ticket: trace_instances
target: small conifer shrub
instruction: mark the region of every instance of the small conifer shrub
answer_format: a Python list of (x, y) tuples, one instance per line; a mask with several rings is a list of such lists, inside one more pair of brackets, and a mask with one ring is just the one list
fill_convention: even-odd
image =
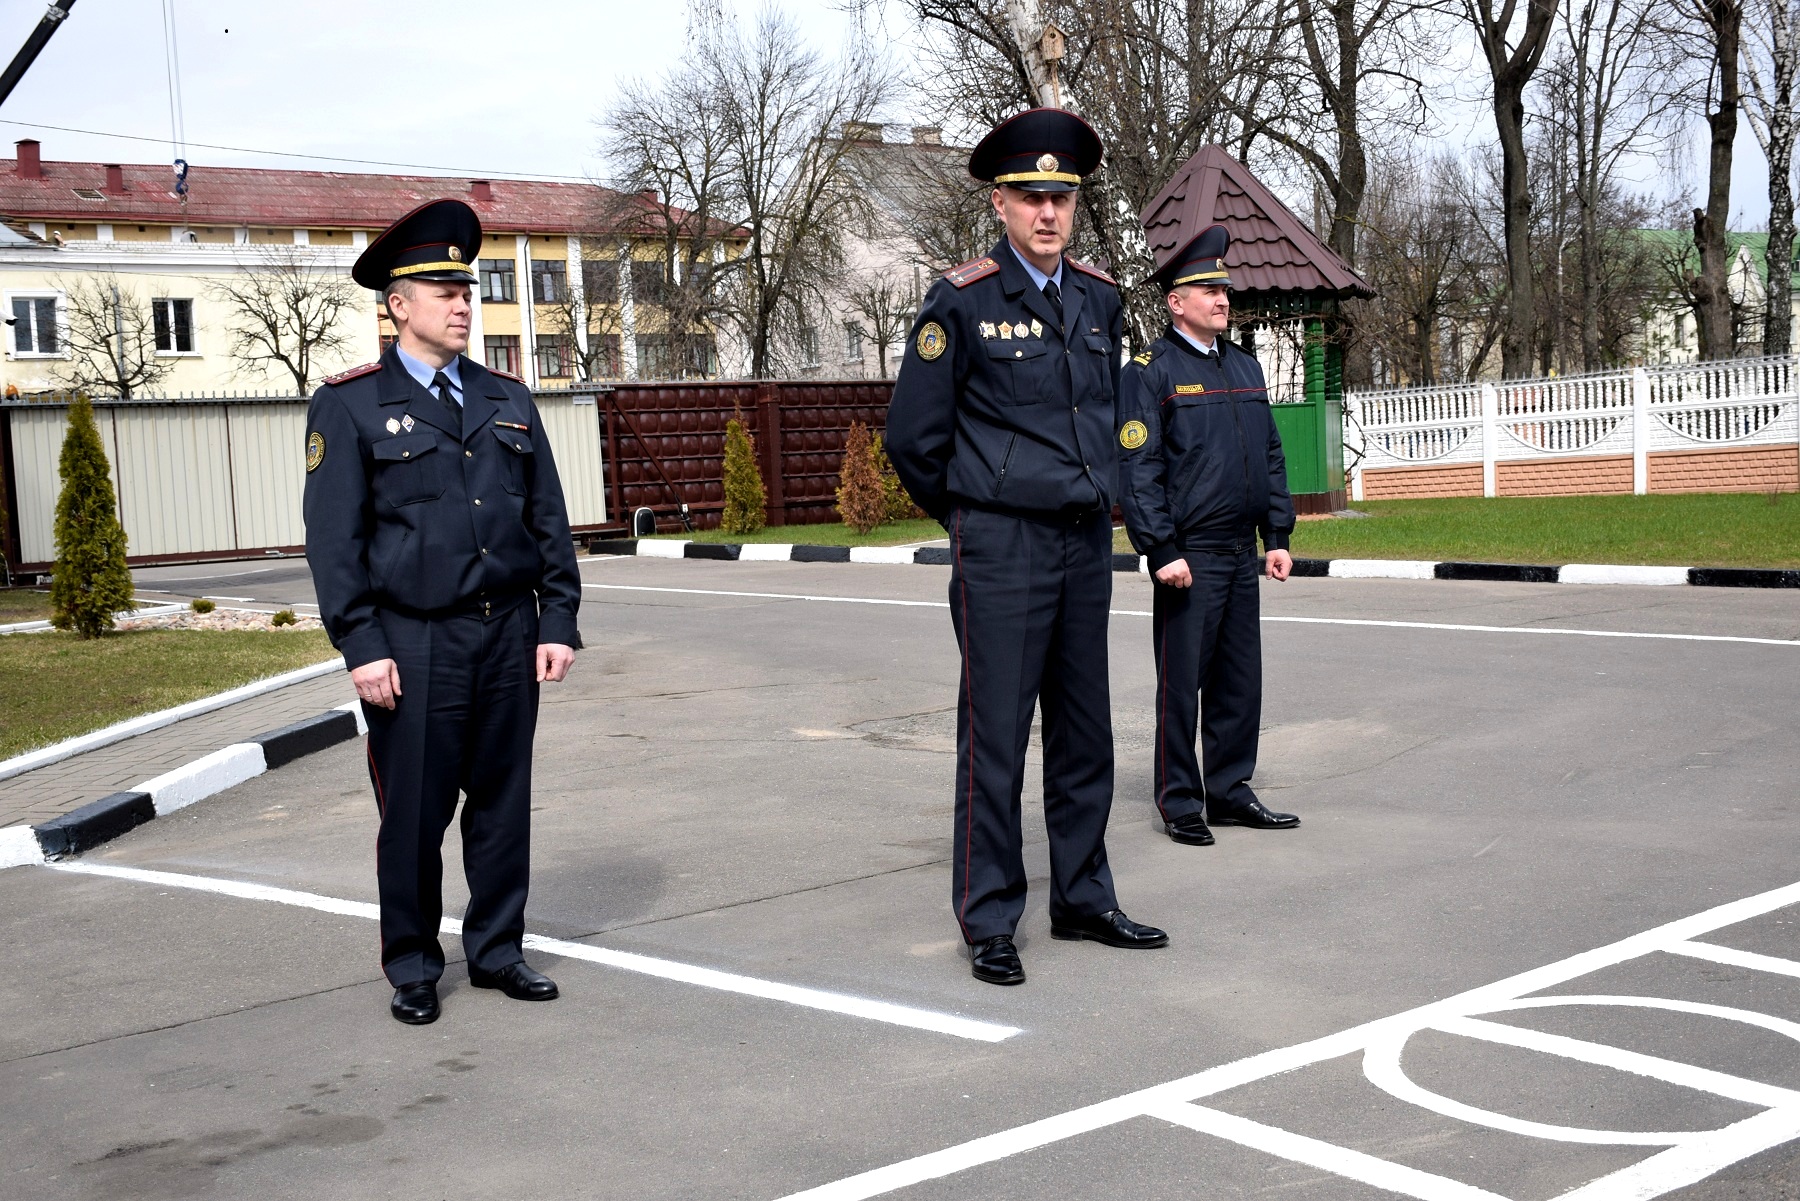
[(206, 614), (214, 611), (216, 606), (214, 601), (203, 598), (195, 598), (190, 603), (190, 609), (197, 614)]
[(108, 472), (108, 462), (90, 399), (82, 394), (71, 407), (58, 470), (63, 484), (57, 500), (54, 530), (56, 554), (51, 590), (52, 624), (58, 629), (75, 631), (82, 639), (97, 638), (114, 627), (114, 613), (133, 608), (133, 581), (126, 563), (127, 537), (118, 519), (114, 491)]
[(720, 529), (727, 533), (749, 534), (761, 530), (765, 524), (766, 490), (756, 461), (753, 443), (740, 421), (735, 418), (728, 422), (725, 436), (723, 474), (724, 507), (721, 514)]
[(283, 609), (273, 614), (270, 620), (273, 626), (293, 626), (298, 622), (295, 612), (291, 609)]
[(925, 518), (925, 512), (915, 504), (896, 473), (885, 450), (882, 435), (874, 435), (873, 440), (873, 452), (882, 483), (887, 521), (896, 521)]
[(836, 492), (838, 508), (844, 524), (862, 534), (872, 531), (886, 519), (888, 503), (875, 453), (875, 446), (867, 426), (860, 422), (852, 422), (847, 437), (840, 473), (840, 485)]

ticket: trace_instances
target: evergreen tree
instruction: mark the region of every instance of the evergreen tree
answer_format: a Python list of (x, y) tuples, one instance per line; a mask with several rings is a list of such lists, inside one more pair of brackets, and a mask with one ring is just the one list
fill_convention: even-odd
[(765, 525), (766, 490), (756, 462), (752, 441), (737, 418), (728, 421), (725, 439), (723, 474), (724, 505), (719, 527), (723, 532), (745, 534), (760, 531)]
[(886, 454), (882, 436), (878, 434), (873, 436), (873, 453), (882, 484), (885, 501), (885, 516), (887, 521), (895, 521), (924, 518), (928, 515), (915, 503), (904, 487)]
[(875, 447), (867, 426), (860, 422), (852, 422), (847, 435), (836, 498), (843, 523), (860, 533), (866, 534), (886, 520), (888, 504), (875, 454)]
[(62, 483), (55, 514), (55, 563), (51, 590), (52, 622), (57, 629), (72, 630), (85, 639), (98, 637), (113, 627), (115, 612), (133, 607), (133, 583), (126, 562), (126, 535), (118, 519), (106, 455), (89, 398), (82, 394), (70, 408), (68, 428), (61, 452), (59, 473)]

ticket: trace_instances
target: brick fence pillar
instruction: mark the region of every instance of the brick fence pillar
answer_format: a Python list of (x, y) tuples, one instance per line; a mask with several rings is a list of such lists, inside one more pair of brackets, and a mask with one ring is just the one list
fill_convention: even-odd
[(755, 403), (757, 411), (757, 432), (766, 499), (766, 524), (773, 526), (786, 525), (786, 511), (782, 446), (782, 430), (779, 387), (773, 383), (759, 383), (755, 391)]

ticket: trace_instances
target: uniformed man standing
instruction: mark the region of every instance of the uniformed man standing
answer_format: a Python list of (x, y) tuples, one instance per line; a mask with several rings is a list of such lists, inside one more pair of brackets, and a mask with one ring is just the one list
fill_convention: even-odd
[[(1153, 574), (1153, 643), (1157, 672), (1154, 783), (1156, 804), (1173, 841), (1201, 847), (1215, 842), (1207, 823), (1270, 829), (1295, 828), (1299, 817), (1266, 809), (1249, 785), (1256, 763), (1263, 686), (1255, 539), (1261, 535), (1269, 578), (1285, 581), (1292, 567), (1288, 541), (1295, 522), (1280, 439), (1271, 414), (1264, 376), (1256, 357), (1223, 337), (1229, 323), (1228, 231), (1214, 224), (1176, 251), (1156, 274), (1172, 318), (1168, 331), (1124, 368), (1119, 405), (1122, 505), (1131, 539)], [(1197, 701), (1202, 754), (1195, 757)]]
[(349, 668), (367, 720), (369, 769), (380, 816), (377, 850), (382, 966), (395, 991), (390, 1012), (403, 1023), (428, 1024), (440, 1014), (436, 986), (446, 961), (439, 942), (442, 837), (463, 792), (460, 826), (470, 901), (462, 923), (471, 984), (524, 1000), (551, 1000), (557, 985), (524, 964), (521, 951), (528, 881), (531, 764), (540, 684), (561, 681), (573, 665), (580, 586), (562, 490), (538, 413), (523, 381), (491, 371), (466, 357), (481, 224), (466, 204), (446, 199), (417, 208), (374, 240), (352, 268), (355, 281), (381, 293), (399, 336), (378, 362), (329, 379), (312, 398), (307, 423), (306, 548), (325, 628)]
[(1021, 796), (1034, 704), (1042, 711), (1045, 807), (1051, 866), (1051, 935), (1129, 948), (1165, 946), (1166, 933), (1131, 921), (1118, 907), (1104, 843), (1114, 778), (1107, 656), (1107, 624), (1112, 581), (1110, 515), (1116, 470), (1113, 417), (1121, 358), (1122, 308), (1113, 280), (1063, 254), (1072, 232), (1077, 186), (1102, 158), (1101, 142), (1085, 121), (1060, 110), (1035, 108), (991, 130), (970, 155), (970, 175), (995, 184), (991, 202), (1006, 234), (988, 256), (956, 267), (933, 286), (921, 307), (894, 389), (884, 445), (914, 501), (948, 529), (954, 556), (948, 596), (962, 659), (959, 690), (952, 902), (978, 980), (1018, 984), (1025, 978), (1013, 939), (1027, 895), (1021, 836)]

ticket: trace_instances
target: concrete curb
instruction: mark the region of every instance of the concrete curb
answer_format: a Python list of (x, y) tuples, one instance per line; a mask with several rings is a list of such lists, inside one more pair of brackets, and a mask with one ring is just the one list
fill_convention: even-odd
[(231, 744), (173, 770), (35, 826), (20, 825), (0, 829), (0, 868), (33, 864), (88, 851), (158, 817), (170, 814), (257, 776), (366, 733), (359, 702), (351, 702), (305, 720), (254, 736), (245, 742)]
[[(1468, 580), (1531, 583), (1669, 585), (1751, 588), (1800, 588), (1800, 569), (1714, 568), (1589, 564), (1547, 565), (1467, 562), (1296, 558), (1291, 575), (1301, 577)], [(952, 552), (946, 547), (851, 547), (796, 544), (748, 544), (708, 543), (671, 539), (618, 539), (591, 543), (589, 555), (629, 556), (739, 561), (847, 562), (885, 564), (950, 565)], [(1114, 571), (1147, 573), (1147, 561), (1139, 555), (1114, 554)]]

